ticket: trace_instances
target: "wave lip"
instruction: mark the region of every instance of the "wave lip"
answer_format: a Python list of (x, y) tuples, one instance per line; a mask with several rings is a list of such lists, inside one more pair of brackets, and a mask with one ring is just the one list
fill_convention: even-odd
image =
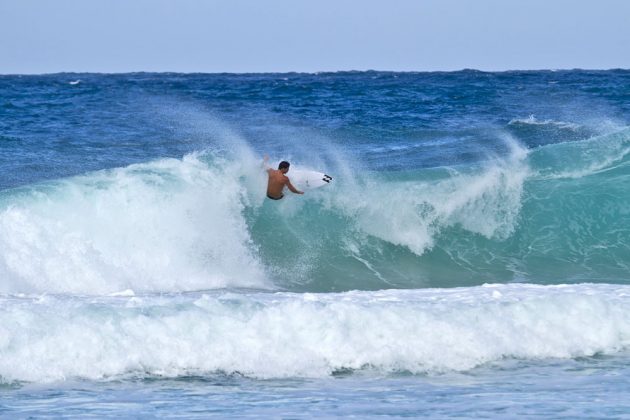
[(395, 245), (404, 246), (419, 257), (433, 247), (443, 230), (456, 226), (488, 238), (504, 238), (510, 235), (515, 228), (522, 203), (523, 186), (529, 175), (527, 160), (527, 150), (508, 138), (509, 155), (503, 159), (492, 159), (482, 167), (464, 171), (447, 168), (448, 174), (441, 179), (398, 182), (397, 183), (368, 180), (367, 185), (345, 191), (329, 201), (342, 212), (353, 218), (360, 231)]
[(542, 286), (515, 284), (448, 289), (398, 290), (321, 294), (220, 292), (182, 295), (85, 298), (57, 296), (33, 298), (3, 297), (0, 315), (0, 375), (4, 382), (24, 381), (46, 382), (77, 378), (102, 380), (133, 376), (162, 376), (203, 375), (217, 372), (236, 373), (256, 378), (323, 377), (339, 371), (367, 369), (383, 373), (404, 371), (419, 374), (469, 370), (477, 366), (507, 358), (531, 359), (569, 358), (621, 351), (630, 345), (630, 286), (580, 284), (576, 285)]

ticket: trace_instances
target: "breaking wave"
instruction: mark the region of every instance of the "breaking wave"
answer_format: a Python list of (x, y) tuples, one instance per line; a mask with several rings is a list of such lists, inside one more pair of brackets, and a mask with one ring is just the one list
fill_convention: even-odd
[(260, 164), (248, 151), (229, 157), (210, 152), (187, 155), (182, 159), (164, 159), (0, 192), (0, 293), (67, 293), (104, 294), (129, 289), (139, 292), (170, 292), (232, 287), (329, 292), (362, 289), (468, 286), (490, 282), (517, 282), (542, 283), (596, 281), (627, 282), (630, 228), (629, 131), (623, 130), (584, 141), (547, 145), (528, 150), (509, 141), (509, 153), (474, 165), (379, 173), (350, 169), (342, 163), (328, 169), (305, 161), (296, 164), (325, 170), (336, 175), (333, 185), (276, 203), (264, 199), (265, 180)]

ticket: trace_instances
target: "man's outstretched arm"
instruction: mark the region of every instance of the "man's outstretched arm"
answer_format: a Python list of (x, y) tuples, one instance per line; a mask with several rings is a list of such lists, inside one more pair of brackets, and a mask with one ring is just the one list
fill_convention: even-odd
[(304, 192), (297, 189), (291, 184), (290, 180), (287, 180), (286, 185), (291, 192), (298, 194), (304, 194)]

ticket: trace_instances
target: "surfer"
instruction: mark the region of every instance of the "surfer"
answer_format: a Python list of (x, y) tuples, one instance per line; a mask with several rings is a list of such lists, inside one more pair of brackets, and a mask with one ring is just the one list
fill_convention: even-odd
[(273, 200), (279, 200), (284, 197), (283, 190), (285, 186), (292, 192), (298, 194), (304, 194), (304, 192), (297, 189), (292, 185), (289, 178), (285, 175), (289, 171), (290, 163), (286, 161), (281, 161), (276, 171), (267, 164), (268, 156), (264, 156), (264, 162), (268, 176), (267, 197)]

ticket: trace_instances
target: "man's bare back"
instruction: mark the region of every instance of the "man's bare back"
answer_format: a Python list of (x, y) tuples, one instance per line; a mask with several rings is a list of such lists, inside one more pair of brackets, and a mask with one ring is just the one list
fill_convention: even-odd
[(285, 175), (289, 170), (290, 163), (283, 161), (280, 164), (277, 170), (271, 168), (267, 168), (268, 178), (267, 197), (274, 200), (278, 200), (284, 197), (283, 190), (285, 186), (294, 193), (299, 194), (305, 194), (301, 191), (296, 189), (291, 183), (289, 178)]

